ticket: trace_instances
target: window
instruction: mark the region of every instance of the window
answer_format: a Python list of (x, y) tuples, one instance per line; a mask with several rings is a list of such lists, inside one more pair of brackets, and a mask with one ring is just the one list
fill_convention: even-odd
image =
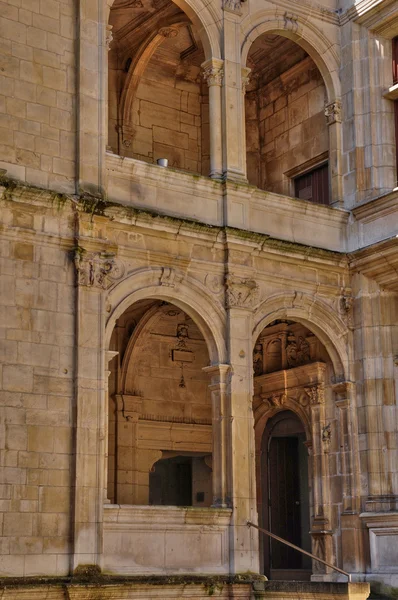
[(329, 205), (329, 186), (328, 163), (325, 164), (297, 177), (294, 179), (295, 195), (298, 198), (314, 202), (320, 204)]

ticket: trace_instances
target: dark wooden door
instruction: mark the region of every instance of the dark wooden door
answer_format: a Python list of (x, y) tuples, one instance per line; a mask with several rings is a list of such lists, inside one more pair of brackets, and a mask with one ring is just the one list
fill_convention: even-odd
[[(299, 441), (297, 437), (272, 437), (269, 446), (269, 518), (271, 531), (277, 535), (301, 547), (300, 487), (299, 474), (299, 456), (298, 445)], [(276, 540), (270, 540), (270, 557), (271, 569), (300, 569), (302, 565), (301, 554)]]

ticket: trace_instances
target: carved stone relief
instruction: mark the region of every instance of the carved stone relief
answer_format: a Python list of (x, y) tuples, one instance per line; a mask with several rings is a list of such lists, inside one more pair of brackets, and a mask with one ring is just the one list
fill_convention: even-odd
[(259, 288), (257, 282), (251, 279), (246, 279), (231, 275), (228, 275), (226, 279), (226, 300), (227, 308), (237, 307), (242, 308), (251, 308), (258, 302), (259, 294)]
[(159, 285), (169, 287), (174, 287), (178, 285), (182, 281), (183, 277), (182, 275), (176, 272), (173, 268), (167, 267), (161, 267), (161, 274), (159, 280)]
[(341, 122), (342, 117), (341, 112), (342, 114), (342, 106), (340, 101), (336, 99), (336, 101), (329, 104), (325, 106), (325, 114), (327, 122), (327, 125), (331, 125), (337, 122)]
[(106, 252), (88, 252), (84, 249), (79, 247), (75, 250), (74, 257), (74, 263), (76, 268), (78, 285), (106, 289), (115, 281), (119, 279), (123, 276), (125, 270), (123, 264), (116, 258), (114, 253)]

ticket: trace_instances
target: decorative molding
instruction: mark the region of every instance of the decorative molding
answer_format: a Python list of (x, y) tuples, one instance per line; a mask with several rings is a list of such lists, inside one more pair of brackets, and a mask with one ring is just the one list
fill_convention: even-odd
[(340, 123), (342, 119), (342, 105), (340, 100), (336, 100), (331, 103), (326, 105), (324, 111), (326, 117), (328, 127), (329, 126), (335, 123)]
[(227, 308), (232, 308), (236, 307), (243, 308), (252, 308), (258, 302), (259, 296), (259, 287), (256, 281), (252, 279), (246, 279), (231, 275), (226, 276), (226, 304)]
[(115, 258), (115, 254), (110, 252), (88, 252), (84, 249), (79, 247), (74, 250), (74, 262), (77, 274), (77, 284), (81, 286), (92, 287), (96, 287), (102, 289), (106, 289), (115, 281), (121, 278), (124, 274), (125, 269), (123, 263)]

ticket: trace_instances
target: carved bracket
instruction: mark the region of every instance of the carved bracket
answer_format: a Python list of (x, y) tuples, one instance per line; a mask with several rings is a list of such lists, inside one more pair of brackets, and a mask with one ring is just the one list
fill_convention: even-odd
[(114, 253), (108, 252), (88, 252), (84, 249), (79, 247), (74, 250), (74, 263), (76, 268), (77, 278), (77, 284), (81, 286), (92, 287), (96, 287), (102, 289), (107, 289), (115, 281), (121, 278), (124, 273), (124, 265), (116, 258)]
[(259, 296), (259, 287), (256, 281), (251, 279), (246, 279), (230, 275), (226, 276), (226, 304), (227, 308), (237, 307), (250, 309), (258, 302)]

